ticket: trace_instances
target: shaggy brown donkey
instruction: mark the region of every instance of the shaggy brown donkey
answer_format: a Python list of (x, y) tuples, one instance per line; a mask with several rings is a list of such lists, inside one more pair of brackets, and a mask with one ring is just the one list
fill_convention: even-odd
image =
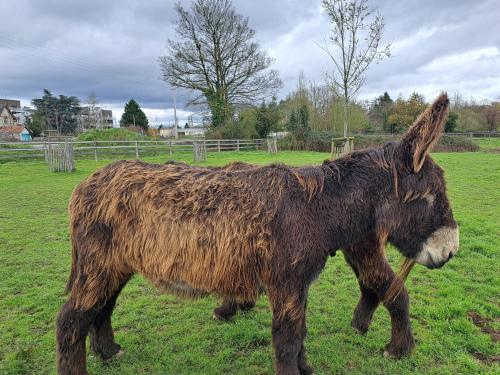
[(279, 165), (231, 170), (190, 167), (176, 164), (153, 165), (135, 161), (116, 162), (96, 172), (76, 188), (69, 206), (73, 249), (73, 264), (68, 284), (69, 298), (60, 310), (57, 320), (57, 358), (59, 374), (86, 374), (85, 338), (90, 333), (92, 350), (106, 360), (122, 352), (112, 336), (111, 315), (118, 293), (134, 273), (140, 273), (162, 289), (186, 296), (200, 296), (210, 293), (232, 298), (238, 303), (254, 301), (262, 288), (266, 289), (273, 313), (272, 332), (277, 374), (309, 374), (303, 343), (306, 332), (305, 310), (309, 285), (321, 272), (330, 253), (341, 247), (359, 278), (363, 293), (352, 325), (362, 332), (367, 328), (375, 307), (381, 301), (389, 308), (393, 324), (393, 336), (386, 352), (397, 357), (408, 352), (413, 344), (408, 317), (408, 295), (385, 261), (383, 246), (386, 240), (396, 245), (405, 257), (432, 268), (444, 265), (458, 249), (458, 231), (446, 195), (443, 171), (426, 155), (441, 133), (447, 116), (448, 102), (446, 95), (442, 95), (420, 117), (399, 143), (391, 143), (377, 149), (358, 152), (317, 167), (292, 168)]

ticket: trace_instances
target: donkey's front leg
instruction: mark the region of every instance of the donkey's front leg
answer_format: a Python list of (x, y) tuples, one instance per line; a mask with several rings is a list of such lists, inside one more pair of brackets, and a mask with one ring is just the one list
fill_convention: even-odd
[(379, 297), (375, 290), (371, 290), (369, 283), (366, 283), (364, 277), (360, 277), (360, 272), (364, 272), (362, 276), (366, 273), (366, 263), (368, 263), (371, 256), (379, 257), (379, 252), (382, 251), (380, 241), (374, 233), (368, 236), (364, 239), (347, 248), (344, 252), (345, 259), (351, 267), (357, 276), (361, 294), (360, 299), (355, 309), (351, 323), (352, 328), (360, 334), (365, 334), (368, 330), (372, 320), (374, 313), (380, 302)]
[(305, 309), (306, 305), (307, 291), (298, 288), (294, 290), (288, 285), (286, 289), (282, 288), (270, 288), (268, 293), (272, 308), (273, 313), (272, 332), (273, 343), (276, 360), (276, 374), (283, 375), (307, 375), (312, 374), (312, 370), (307, 364), (303, 343), (306, 333)]
[(376, 293), (371, 290), (364, 287), (360, 284), (361, 295), (360, 299), (354, 311), (353, 318), (351, 322), (351, 327), (359, 333), (364, 335), (368, 330), (372, 320), (375, 311), (379, 304), (379, 299)]
[(392, 330), (390, 343), (386, 346), (384, 355), (396, 358), (400, 358), (410, 353), (414, 346), (414, 342), (409, 317), (409, 299), (407, 291), (403, 286), (396, 298), (391, 301), (386, 301), (386, 293), (396, 276), (388, 263), (383, 250), (384, 242), (373, 234), (345, 250), (346, 259), (353, 269), (357, 276), (361, 291), (361, 298), (355, 310), (352, 325), (357, 330), (363, 333), (367, 330), (374, 312), (381, 300), (389, 312), (391, 319)]
[(392, 332), (390, 343), (385, 347), (384, 356), (395, 358), (397, 359), (408, 355), (414, 347), (414, 342), (409, 315), (409, 297), (406, 289), (403, 285), (402, 289), (395, 299), (391, 301), (384, 301), (384, 305), (388, 310), (391, 317)]

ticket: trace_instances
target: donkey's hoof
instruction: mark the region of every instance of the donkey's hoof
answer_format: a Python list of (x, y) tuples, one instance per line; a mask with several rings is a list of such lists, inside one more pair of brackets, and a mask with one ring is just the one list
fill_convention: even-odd
[(126, 353), (121, 349), (119, 349), (117, 353), (108, 358), (104, 360), (104, 362), (109, 363), (123, 356)]
[(212, 316), (214, 320), (221, 322), (230, 322), (232, 317), (233, 316), (227, 316), (220, 314), (219, 314), (214, 311), (213, 316)]
[(213, 319), (218, 321), (225, 322), (231, 321), (235, 314), (236, 313), (220, 307), (213, 309)]
[(365, 336), (368, 330), (368, 325), (358, 323), (353, 320), (351, 323), (351, 326), (353, 330), (359, 334)]
[(299, 366), (299, 369), (300, 375), (314, 375), (314, 373), (313, 368), (308, 365), (301, 365), (303, 366)]
[(392, 348), (388, 345), (385, 349), (383, 353), (384, 358), (388, 358), (396, 360), (406, 357), (411, 353), (412, 347), (406, 348), (400, 348), (396, 349)]
[(248, 311), (255, 307), (255, 302), (251, 301), (253, 302), (245, 302), (238, 304), (238, 308), (242, 311)]

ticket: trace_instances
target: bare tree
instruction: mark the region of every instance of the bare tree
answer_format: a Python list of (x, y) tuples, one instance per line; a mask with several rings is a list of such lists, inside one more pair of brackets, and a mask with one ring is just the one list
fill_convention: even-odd
[(485, 114), (486, 120), (488, 127), (488, 131), (496, 131), (500, 117), (500, 102), (493, 102), (489, 105), (485, 106)]
[(175, 87), (193, 90), (196, 94), (187, 105), (208, 105), (212, 115), (212, 125), (217, 126), (222, 124), (231, 116), (232, 106), (240, 104), (257, 103), (275, 94), (282, 85), (277, 71), (268, 69), (273, 61), (265, 52), (260, 50), (258, 44), (253, 41), (255, 31), (248, 26), (248, 19), (236, 13), (230, 0), (195, 0), (192, 4), (190, 11), (186, 10), (178, 3), (175, 8), (178, 18), (176, 22), (177, 40), (168, 40), (168, 55), (159, 58), (163, 79)]
[(87, 107), (85, 111), (87, 112), (84, 118), (85, 120), (83, 125), (87, 128), (92, 128), (99, 129), (103, 128), (103, 121), (101, 108), (97, 106), (99, 102), (95, 94), (96, 93), (91, 93), (85, 101)]
[(354, 98), (364, 83), (366, 71), (372, 62), (378, 62), (385, 57), (390, 57), (390, 44), (380, 47), (381, 40), (385, 24), (383, 17), (375, 13), (375, 9), (368, 9), (367, 0), (323, 0), (322, 5), (331, 21), (332, 27), (332, 34), (323, 48), (333, 61), (335, 74), (329, 76), (334, 89), (344, 99), (344, 137), (347, 137), (348, 109), (349, 101)]

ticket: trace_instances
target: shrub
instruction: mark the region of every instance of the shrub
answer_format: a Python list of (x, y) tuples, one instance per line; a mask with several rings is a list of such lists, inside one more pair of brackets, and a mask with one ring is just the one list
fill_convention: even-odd
[(78, 136), (77, 141), (113, 141), (136, 140), (141, 140), (148, 139), (148, 137), (144, 136), (140, 133), (123, 128), (111, 128), (113, 129), (91, 130), (83, 133)]
[[(341, 137), (341, 135), (331, 132), (313, 132), (304, 143), (298, 144), (293, 137), (289, 136), (277, 141), (279, 149), (292, 150), (305, 150), (321, 152), (331, 152), (331, 138)], [(438, 143), (434, 148), (433, 152), (460, 152), (479, 151), (479, 146), (470, 139), (465, 137), (443, 135)], [(358, 150), (380, 146), (387, 142), (399, 139), (399, 137), (390, 135), (377, 135), (369, 136), (358, 135), (354, 136), (354, 150)]]

